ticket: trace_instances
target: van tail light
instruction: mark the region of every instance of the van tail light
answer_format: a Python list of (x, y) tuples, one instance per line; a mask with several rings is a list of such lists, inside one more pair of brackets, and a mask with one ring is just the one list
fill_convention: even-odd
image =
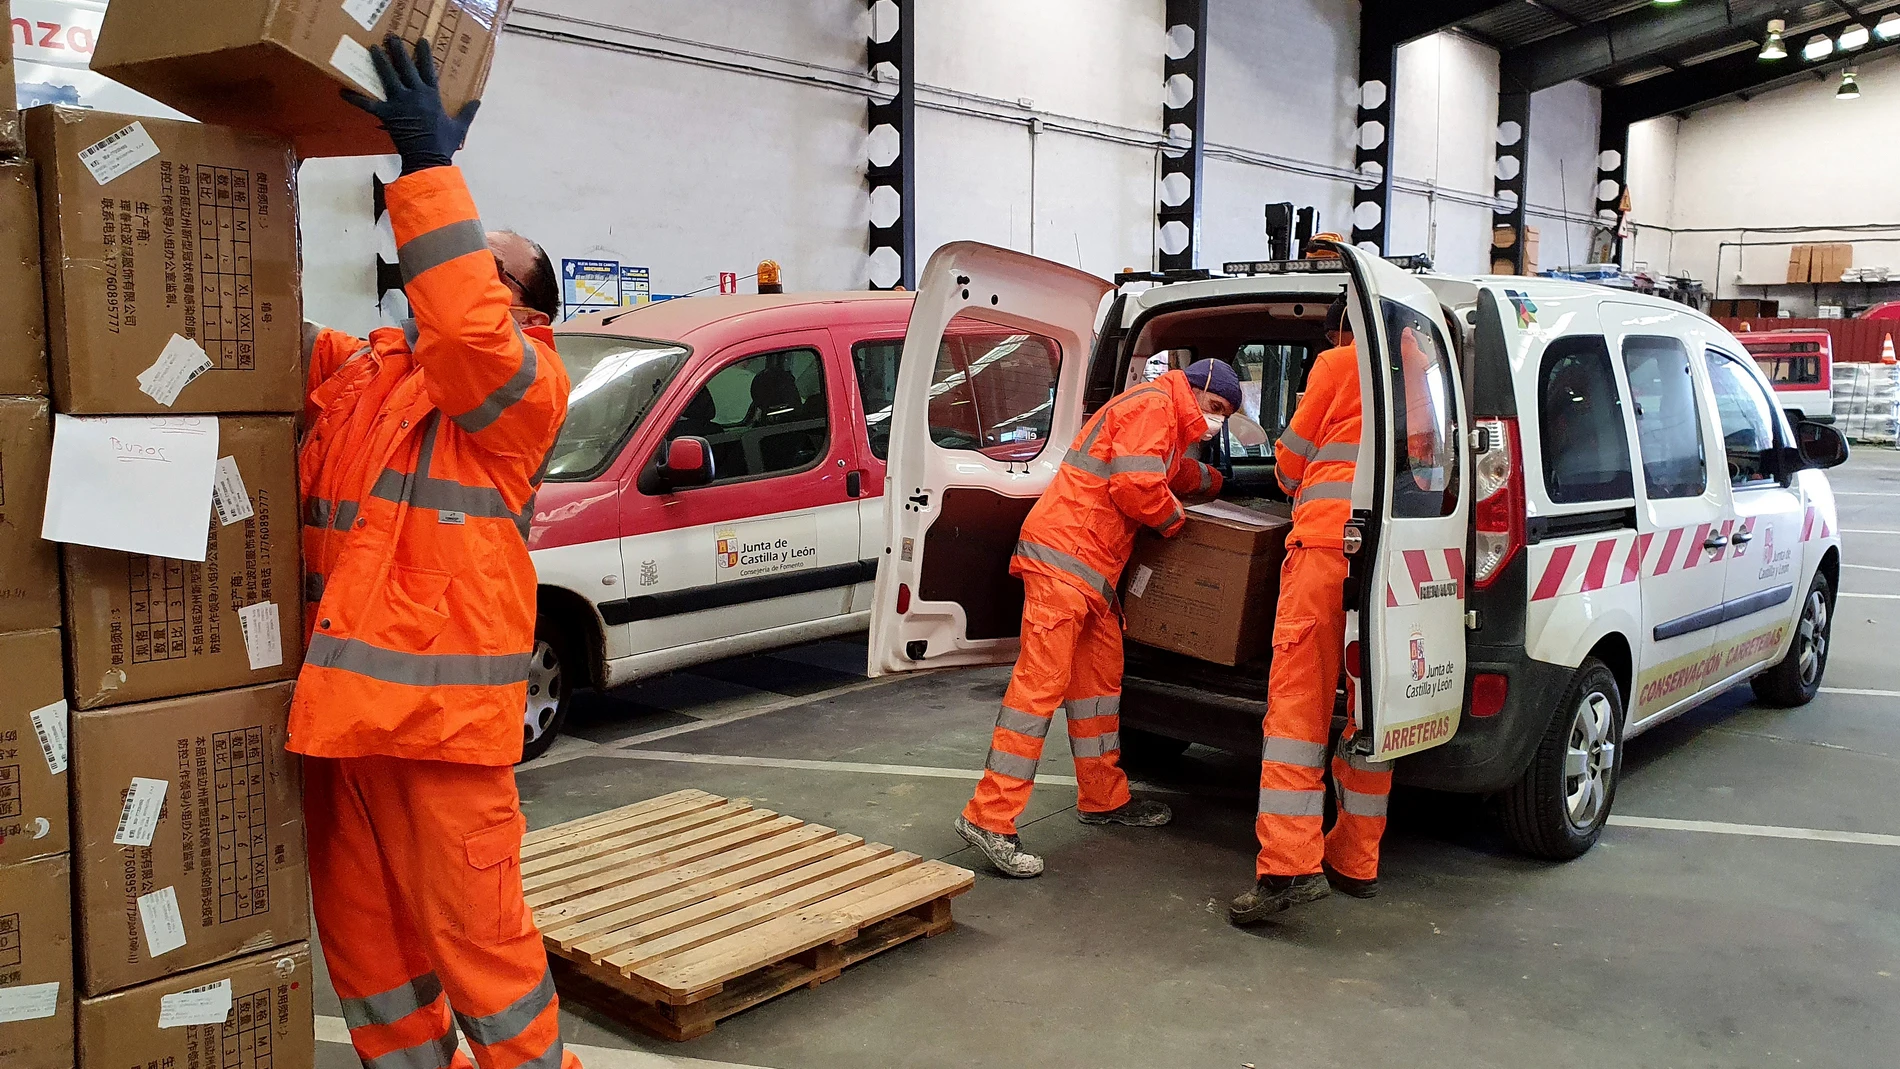
[(1347, 645), (1345, 651), (1345, 668), (1349, 676), (1356, 679), (1362, 677), (1361, 647), (1359, 641), (1354, 640)]
[(1499, 674), (1480, 673), (1473, 676), (1469, 712), (1473, 718), (1485, 718), (1497, 715), (1503, 710), (1509, 693), (1509, 677)]
[(1488, 448), (1475, 459), (1474, 495), (1475, 558), (1473, 563), (1475, 587), (1485, 590), (1526, 545), (1526, 507), (1523, 464), (1518, 426), (1516, 419), (1490, 419), (1478, 421), (1476, 427), (1484, 432)]
[(896, 612), (900, 615), (907, 614), (911, 603), (911, 591), (907, 584), (900, 583), (896, 603)]

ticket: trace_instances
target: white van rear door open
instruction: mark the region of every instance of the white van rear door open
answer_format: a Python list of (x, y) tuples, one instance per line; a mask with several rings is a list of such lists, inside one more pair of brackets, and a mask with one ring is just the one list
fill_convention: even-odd
[(896, 386), (887, 470), (885, 535), (872, 610), (868, 671), (871, 676), (935, 667), (1011, 663), (1018, 652), (1023, 587), (1007, 570), (1022, 521), (1055, 474), (1083, 421), (1083, 397), (1097, 318), (1111, 283), (1063, 265), (976, 242), (957, 242), (939, 248), (925, 269), (912, 312)]

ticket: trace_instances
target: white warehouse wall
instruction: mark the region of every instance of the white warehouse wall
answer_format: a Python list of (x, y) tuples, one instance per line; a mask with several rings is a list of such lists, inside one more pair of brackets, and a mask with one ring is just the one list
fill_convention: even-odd
[(1592, 262), (1592, 239), (1598, 229), (1592, 221), (1596, 210), (1601, 100), (1600, 90), (1579, 81), (1536, 92), (1531, 98), (1530, 141), (1527, 163), (1526, 194), (1528, 224), (1540, 229), (1540, 270)]
[[(1399, 49), (1394, 122), (1394, 174), (1401, 180), (1395, 189), (1386, 246), (1393, 254), (1432, 253), (1437, 267), (1447, 273), (1489, 273), (1500, 62), (1496, 50), (1461, 35), (1442, 33), (1408, 43)], [(1410, 188), (1413, 182), (1430, 186), (1425, 192)]]
[(1625, 246), (1625, 259), (1628, 266), (1666, 272), (1670, 268), (1678, 175), (1678, 144), (1681, 120), (1672, 115), (1632, 125), (1630, 131), (1627, 176), (1634, 236)]

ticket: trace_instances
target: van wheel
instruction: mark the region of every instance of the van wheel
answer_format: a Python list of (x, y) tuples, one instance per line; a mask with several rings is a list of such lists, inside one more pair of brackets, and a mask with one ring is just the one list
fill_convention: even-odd
[(523, 761), (531, 760), (545, 753), (558, 737), (568, 715), (575, 681), (579, 678), (581, 664), (572, 654), (573, 646), (559, 627), (550, 620), (537, 620), (535, 648), (529, 668), (524, 721), (524, 740)]
[(1752, 681), (1753, 692), (1761, 702), (1770, 706), (1788, 708), (1806, 705), (1817, 695), (1826, 669), (1831, 643), (1833, 593), (1827, 575), (1817, 571), (1803, 604), (1795, 638), (1787, 655), (1778, 663)]
[(1595, 844), (1610, 813), (1622, 764), (1621, 744), (1625, 712), (1617, 677), (1606, 665), (1592, 657), (1579, 668), (1554, 713), (1531, 762), (1519, 782), (1503, 792), (1501, 811), (1505, 830), (1516, 846), (1534, 857), (1567, 861), (1583, 855)]
[(1190, 745), (1188, 741), (1133, 728), (1123, 728), (1119, 731), (1122, 754), (1122, 764), (1131, 767), (1153, 767), (1178, 757), (1187, 750)]

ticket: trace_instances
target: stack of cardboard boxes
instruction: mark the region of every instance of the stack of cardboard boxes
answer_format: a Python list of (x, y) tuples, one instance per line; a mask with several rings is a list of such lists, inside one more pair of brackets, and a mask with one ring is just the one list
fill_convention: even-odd
[[(120, 1069), (144, 1065), (236, 1069), (307, 1069), (315, 1059), (300, 766), (284, 749), (291, 689), (304, 639), (293, 413), (301, 409), (299, 277), (293, 158), (288, 143), (187, 123), (50, 107), (23, 116), (28, 159), (0, 162), (0, 408), (0, 816), (0, 1063), (8, 1069)], [(217, 433), (218, 479), (201, 563), (39, 539), (57, 421), (67, 417), (162, 416), (159, 433)]]

